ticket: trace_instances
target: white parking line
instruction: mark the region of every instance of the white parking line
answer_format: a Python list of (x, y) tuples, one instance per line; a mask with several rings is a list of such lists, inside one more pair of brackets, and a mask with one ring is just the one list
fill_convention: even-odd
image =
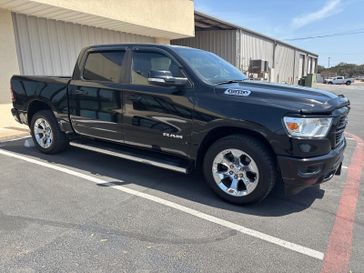
[(0, 143), (12, 142), (16, 141), (30, 138), (30, 136), (28, 135), (26, 136), (16, 138), (8, 139), (7, 139), (3, 141), (0, 141)]
[[(322, 261), (324, 257), (324, 253), (304, 246), (289, 242), (273, 236), (248, 228), (213, 216), (178, 204), (158, 197), (122, 186), (115, 185), (109, 187), (141, 198), (143, 198), (165, 206), (170, 207), (196, 217), (239, 232), (279, 246), (305, 255)], [(88, 175), (57, 165), (45, 162), (24, 156), (20, 154), (0, 149), (0, 154), (6, 156), (21, 160), (44, 167), (58, 171), (99, 184), (109, 183), (110, 182), (103, 179)]]

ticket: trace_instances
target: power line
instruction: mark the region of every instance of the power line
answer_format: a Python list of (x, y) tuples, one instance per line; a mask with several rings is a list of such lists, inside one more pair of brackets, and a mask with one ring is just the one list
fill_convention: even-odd
[(296, 38), (284, 39), (287, 41), (293, 41), (302, 40), (315, 39), (332, 37), (343, 36), (355, 35), (360, 34), (364, 34), (364, 29), (360, 29), (358, 30), (346, 32), (342, 32), (329, 34), (318, 35), (314, 36), (298, 37)]

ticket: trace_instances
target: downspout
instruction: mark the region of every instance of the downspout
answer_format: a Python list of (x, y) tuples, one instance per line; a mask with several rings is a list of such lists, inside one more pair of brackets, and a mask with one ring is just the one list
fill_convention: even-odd
[(275, 69), (275, 65), (276, 55), (275, 57), (276, 53), (276, 48), (278, 44), (277, 41), (274, 41), (273, 52), (273, 63), (272, 68)]
[(241, 29), (238, 29), (240, 30), (236, 30), (238, 31), (236, 32), (238, 36), (239, 36), (237, 40), (238, 42), (238, 50), (237, 48), (238, 56), (237, 65), (239, 70), (242, 71), (242, 64), (241, 62), (242, 58), (242, 54), (241, 37)]
[(273, 74), (275, 75), (270, 75), (270, 80), (271, 82), (275, 82), (275, 79), (274, 78), (276, 73), (275, 68), (276, 64), (275, 66), (276, 58), (276, 48), (278, 44), (276, 40), (274, 40), (273, 43), (273, 54), (272, 58), (273, 56), (272, 61), (273, 61), (272, 68), (274, 72)]
[(293, 84), (295, 84), (295, 79), (296, 65), (296, 59), (297, 53), (295, 49), (294, 48), (294, 53), (293, 68)]

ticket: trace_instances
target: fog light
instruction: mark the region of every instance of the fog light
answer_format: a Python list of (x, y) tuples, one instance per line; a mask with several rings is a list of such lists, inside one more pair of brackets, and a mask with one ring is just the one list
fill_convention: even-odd
[(299, 146), (301, 151), (307, 153), (311, 151), (312, 146), (308, 144), (300, 144)]

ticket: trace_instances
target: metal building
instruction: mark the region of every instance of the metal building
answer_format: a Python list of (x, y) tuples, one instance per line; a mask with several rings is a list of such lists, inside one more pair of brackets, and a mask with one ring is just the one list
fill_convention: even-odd
[(175, 40), (170, 41), (172, 44), (188, 46), (202, 49), (214, 52), (237, 67), (251, 78), (266, 80), (283, 83), (297, 84), (299, 79), (304, 76), (316, 72), (318, 55), (296, 47), (286, 43), (253, 31), (221, 20), (202, 13), (195, 11), (195, 37)]

